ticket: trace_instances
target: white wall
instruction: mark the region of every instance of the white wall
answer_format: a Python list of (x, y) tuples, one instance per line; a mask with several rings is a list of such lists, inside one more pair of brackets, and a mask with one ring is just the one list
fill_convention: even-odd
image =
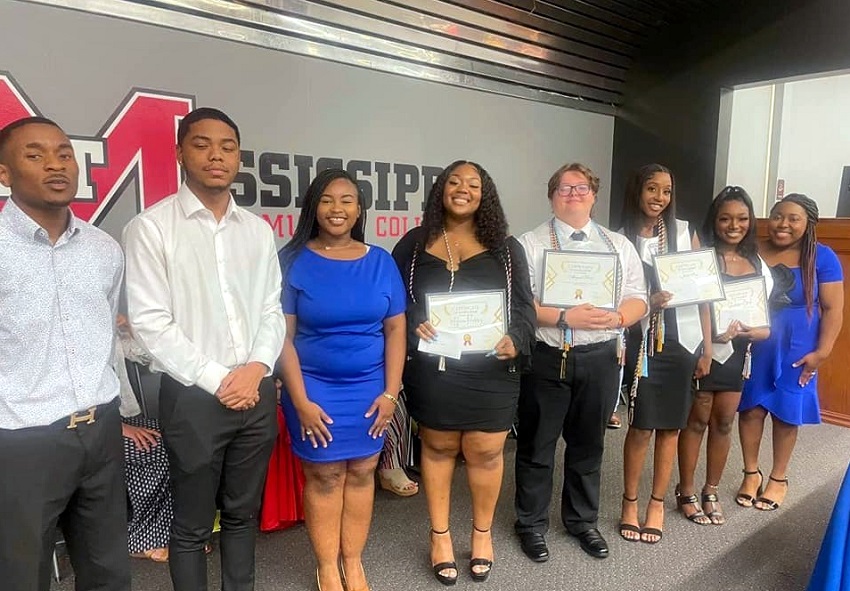
[(781, 109), (779, 123), (771, 132), (779, 137), (778, 150), (769, 154), (768, 126), (772, 114), (771, 99), (772, 85), (734, 91), (727, 177), (727, 184), (736, 184), (745, 188), (753, 198), (757, 214), (762, 216), (772, 205), (776, 197), (776, 182), (765, 183), (770, 160), (776, 163), (776, 179), (784, 181), (784, 194), (795, 192), (804, 193), (817, 201), (822, 217), (835, 217), (843, 167), (850, 165), (850, 75), (835, 75), (826, 77), (777, 83), (777, 88), (782, 88), (782, 99), (772, 108)]
[(732, 94), (732, 117), (729, 144), (726, 185), (735, 185), (743, 187), (753, 199), (757, 214), (759, 216), (766, 198), (766, 172), (769, 160), (769, 132), (771, 117), (771, 106), (772, 88), (768, 86), (737, 90)]
[(793, 192), (804, 193), (817, 201), (821, 214), (825, 217), (835, 217), (843, 166), (850, 166), (850, 74), (824, 78), (786, 83), (784, 105), (782, 116), (782, 132), (779, 156), (779, 179), (785, 179), (786, 194)]
[[(163, 28), (52, 7), (13, 2), (0, 2), (0, 69), (9, 72), (40, 111), (60, 123), (70, 135), (94, 136), (133, 86), (193, 95), (196, 105), (217, 106), (230, 114), (242, 128), (243, 150), (332, 157), (442, 167), (458, 158), (475, 160), (489, 170), (499, 188), (513, 233), (518, 234), (542, 222), (549, 214), (545, 185), (551, 173), (564, 162), (578, 160), (591, 166), (604, 180), (596, 211), (601, 222), (607, 223), (614, 120), (610, 117), (417, 80)], [(101, 224), (115, 235), (134, 213), (138, 187), (128, 186)], [(417, 216), (424, 196), (421, 185), (410, 210), (383, 212), (401, 216)], [(259, 214), (299, 213), (294, 207), (270, 210), (257, 206), (251, 209)], [(399, 236), (377, 239), (371, 224), (367, 238), (390, 247)], [(395, 181), (390, 178), (390, 201), (394, 201)], [(381, 212), (368, 212), (372, 222)], [(295, 180), (294, 170), (284, 174)]]

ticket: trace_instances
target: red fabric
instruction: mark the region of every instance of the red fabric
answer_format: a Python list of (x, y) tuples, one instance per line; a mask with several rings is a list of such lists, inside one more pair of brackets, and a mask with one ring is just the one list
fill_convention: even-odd
[(290, 438), (281, 409), (278, 405), (278, 422), (279, 432), (270, 461), (263, 496), (263, 500), (260, 517), (260, 530), (266, 532), (288, 528), (304, 520), (303, 495), (304, 477), (300, 461), (292, 452)]

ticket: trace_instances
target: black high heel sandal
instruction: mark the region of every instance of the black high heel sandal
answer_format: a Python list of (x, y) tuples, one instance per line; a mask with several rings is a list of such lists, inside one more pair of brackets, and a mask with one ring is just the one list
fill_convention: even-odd
[[(469, 563), (470, 574), (474, 582), (485, 582), (488, 578), (492, 570), (493, 561), (485, 558), (473, 557)], [(491, 527), (484, 530), (478, 528), (473, 524), (474, 531), (482, 534), (491, 532)], [(487, 567), (483, 570), (477, 572), (474, 567)]]
[[(663, 534), (662, 529), (650, 527), (643, 527), (641, 530), (641, 542), (653, 545), (658, 543), (662, 540)], [(663, 508), (664, 499), (651, 494), (650, 497), (650, 502), (654, 501), (662, 505), (662, 512)], [(653, 540), (649, 540), (642, 537), (645, 534), (657, 537)]]
[(760, 478), (759, 485), (755, 497), (745, 493), (741, 493), (741, 487), (736, 495), (735, 501), (738, 505), (747, 508), (752, 508), (757, 498), (761, 496), (763, 489), (764, 477), (759, 467), (756, 471), (750, 471), (742, 470), (742, 472), (745, 476), (749, 476), (758, 474)]
[[(639, 542), (640, 538), (641, 528), (637, 525), (625, 523), (620, 520), (619, 527), (619, 535), (625, 540), (629, 542)], [(632, 504), (636, 504), (638, 500), (638, 497), (630, 498), (623, 494), (622, 498), (626, 502)], [(631, 532), (637, 535), (634, 537), (629, 537), (626, 532)]]
[[(445, 586), (452, 586), (456, 584), (458, 579), (458, 570), (456, 561), (452, 560), (453, 561), (446, 561), (435, 564), (432, 564), (434, 575), (438, 582)], [(431, 536), (439, 536), (449, 534), (449, 528), (442, 531), (437, 531), (432, 528), (430, 532)], [(454, 570), (455, 572), (454, 576), (444, 574), (444, 572), (449, 570)]]
[[(753, 506), (757, 509), (763, 511), (776, 511), (781, 505), (781, 503), (765, 497), (761, 495), (761, 490), (758, 497), (754, 503), (760, 503), (761, 506)], [(769, 475), (769, 480), (779, 483), (783, 483), (787, 492), (789, 483), (788, 478), (779, 479), (775, 478), (771, 475)]]

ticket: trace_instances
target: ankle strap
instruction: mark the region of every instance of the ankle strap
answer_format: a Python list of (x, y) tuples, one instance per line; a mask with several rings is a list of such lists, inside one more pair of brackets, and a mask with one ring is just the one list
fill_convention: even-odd
[(752, 475), (761, 474), (761, 471), (762, 470), (758, 469), (755, 471), (748, 471), (745, 469), (743, 469), (742, 472), (743, 474), (748, 475)]
[(662, 503), (664, 502), (664, 498), (663, 497), (661, 498), (654, 496), (656, 495), (651, 494), (650, 496), (651, 500)]
[(481, 529), (479, 528), (473, 523), (473, 529), (477, 532), (482, 533), (486, 533), (490, 532), (491, 528), (492, 527), (489, 527), (485, 529)]
[(638, 498), (637, 496), (633, 498), (630, 498), (625, 495), (625, 492), (622, 496), (623, 500), (627, 502), (632, 503), (637, 502)]
[(450, 528), (447, 527), (444, 531), (439, 531), (435, 530), (432, 526), (431, 531), (431, 533), (435, 535), (444, 535), (448, 533), (449, 533)]
[(769, 474), (769, 480), (780, 483), (784, 483), (787, 484), (788, 482), (788, 478), (786, 478), (778, 479)]

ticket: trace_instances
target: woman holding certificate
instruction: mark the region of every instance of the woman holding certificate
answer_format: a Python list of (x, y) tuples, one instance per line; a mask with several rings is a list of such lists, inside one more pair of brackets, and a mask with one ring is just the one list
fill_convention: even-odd
[[(688, 418), (687, 428), (679, 435), (678, 450), (680, 482), (676, 490), (678, 504), (686, 518), (700, 525), (722, 525), (725, 521), (717, 496), (719, 482), (724, 470), (731, 443), (731, 433), (740, 400), (744, 380), (749, 377), (751, 343), (767, 338), (771, 331), (768, 327), (767, 302), (774, 283), (769, 268), (759, 257), (757, 251), (755, 216), (751, 199), (741, 187), (728, 186), (717, 195), (711, 204), (702, 229), (703, 244), (715, 247), (722, 277), (726, 285), (726, 300), (714, 306), (715, 331), (712, 362), (709, 374), (697, 381), (697, 393)], [(699, 499), (695, 491), (694, 474), (704, 433), (708, 427), (705, 482)]]
[[(840, 331), (843, 319), (843, 275), (840, 263), (834, 251), (817, 241), (818, 208), (816, 202), (802, 194), (790, 194), (772, 207), (768, 221), (768, 238), (761, 246), (760, 253), (769, 265), (789, 267), (796, 282), (788, 294), (791, 303), (771, 315), (771, 333), (768, 339), (753, 346), (751, 379), (745, 385), (740, 405), (739, 427), (744, 463), (744, 480), (735, 499), (738, 504), (766, 511), (778, 510), (788, 490), (787, 469), (796, 440), (799, 424), (821, 423), (817, 392), (817, 369), (830, 354)], [(773, 463), (766, 482), (758, 465), (759, 451), (766, 414), (772, 417)]]
[[(690, 232), (687, 222), (676, 219), (674, 182), (671, 172), (660, 164), (650, 164), (636, 170), (628, 180), (622, 215), (623, 233), (635, 246), (642, 260), (650, 289), (650, 316), (646, 326), (628, 330), (626, 375), (631, 391), (631, 420), (624, 446), (624, 488), (620, 534), (625, 540), (653, 544), (660, 542), (663, 534), (664, 500), (675, 458), (679, 431), (685, 427), (692, 402), (692, 380), (708, 374), (712, 357), (710, 317), (706, 306), (689, 305), (677, 307), (670, 305), (696, 282), (674, 274), (675, 269), (692, 269), (699, 261), (666, 267), (664, 273), (656, 273), (657, 257), (699, 249), (699, 239)], [(639, 527), (638, 506), (638, 489), (646, 453), (654, 431), (655, 435), (652, 488), (643, 527)], [(662, 274), (678, 286), (667, 291), (661, 288), (659, 278)]]
[(369, 588), (360, 558), (368, 536), (374, 497), (374, 475), (388, 425), (397, 406), (405, 353), (405, 292), (397, 268), (386, 250), (363, 243), (366, 206), (354, 180), (344, 170), (320, 171), (305, 193), (301, 216), (292, 240), (279, 252), (283, 278), (282, 303), (288, 329), (280, 359), (284, 385), (281, 401), (294, 453), (301, 458), (305, 479), (303, 495), (306, 526), (317, 561), (318, 588), (326, 591)]
[(528, 353), (535, 321), (524, 253), (516, 240), (507, 235), (507, 224), (493, 179), (478, 164), (457, 160), (437, 177), (426, 203), (422, 226), (409, 231), (392, 251), (408, 289), (408, 362), (405, 368), (404, 382), (410, 415), (418, 421), (422, 445), (421, 472), (431, 521), (430, 554), (435, 578), (444, 585), (454, 585), (458, 577), (449, 526), (451, 484), (457, 455), (464, 454), (472, 501), (473, 516), (469, 570), (474, 581), (486, 581), (494, 559), (491, 528), (502, 481), (504, 443), (514, 418), (519, 389), (519, 356)]
[(606, 426), (618, 394), (622, 329), (638, 321), (646, 312), (646, 287), (642, 266), (633, 246), (621, 235), (601, 227), (591, 218), (600, 179), (586, 165), (574, 163), (561, 166), (549, 179), (546, 192), (554, 216), (520, 238), (528, 258), (538, 322), (531, 373), (523, 376), (518, 412), (519, 422), (516, 461), (516, 529), (523, 552), (532, 560), (543, 563), (549, 555), (545, 537), (549, 525), (556, 447), (559, 438), (565, 439), (564, 482), (560, 506), (562, 523), (569, 534), (576, 538), (582, 550), (595, 558), (607, 558), (610, 549), (598, 528), (600, 472)]

